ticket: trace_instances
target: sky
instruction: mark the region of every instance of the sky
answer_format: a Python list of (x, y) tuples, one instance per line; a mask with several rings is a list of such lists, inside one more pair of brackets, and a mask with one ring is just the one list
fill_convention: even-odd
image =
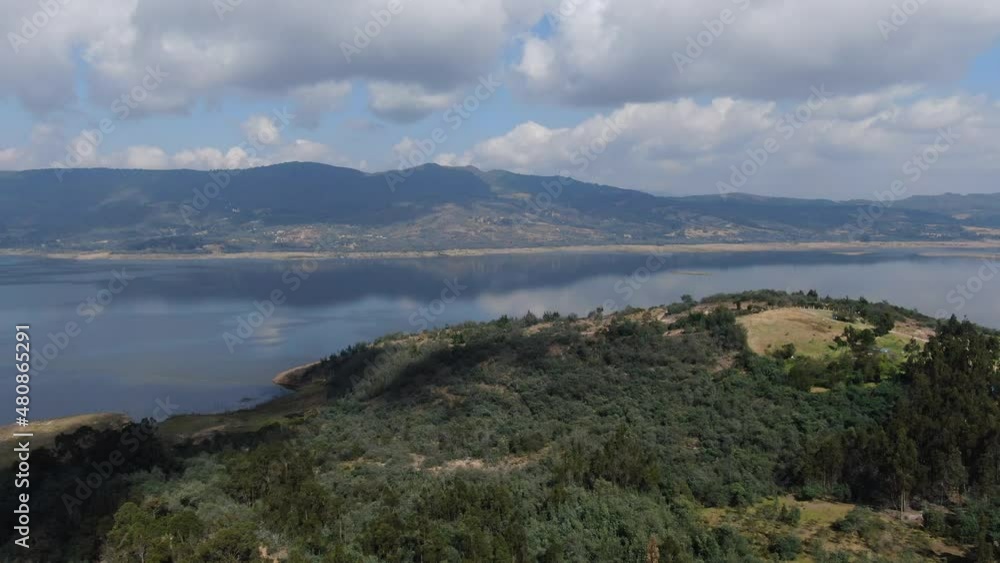
[(375, 172), (432, 163), (571, 177), (664, 195), (743, 193), (837, 199), (895, 197), (921, 194), (997, 192), (1000, 167), (1000, 2), (992, 0), (304, 0), (289, 2), (260, 0), (0, 0), (0, 21), (7, 40), (0, 53), (0, 170), (78, 167), (218, 169), (257, 166), (290, 161), (314, 161)]

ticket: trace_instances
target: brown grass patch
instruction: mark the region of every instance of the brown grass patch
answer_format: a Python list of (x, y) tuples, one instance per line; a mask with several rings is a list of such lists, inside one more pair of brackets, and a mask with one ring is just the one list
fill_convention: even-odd
[(830, 310), (797, 308), (779, 308), (740, 317), (737, 321), (747, 329), (749, 347), (758, 354), (765, 354), (786, 344), (790, 343), (795, 345), (797, 354), (820, 357), (828, 353), (835, 337), (841, 335), (848, 323), (834, 320)]
[(32, 433), (33, 437), (20, 439), (30, 440), (32, 449), (51, 447), (58, 435), (73, 432), (85, 426), (100, 430), (112, 428), (119, 428), (129, 423), (131, 419), (126, 414), (112, 413), (99, 413), (72, 416), (46, 420), (32, 421), (26, 428), (11, 424), (0, 427), (0, 447), (2, 451), (0, 455), (0, 463), (6, 464), (15, 460), (13, 449), (16, 445), (18, 438), (13, 437), (13, 433)]
[(463, 470), (498, 472), (507, 472), (523, 468), (530, 463), (531, 458), (527, 456), (509, 456), (501, 459), (494, 463), (490, 463), (485, 460), (477, 458), (466, 458), (450, 460), (436, 466), (423, 467), (424, 457), (411, 454), (413, 460), (412, 467), (418, 470), (430, 472), (434, 474), (448, 473)]

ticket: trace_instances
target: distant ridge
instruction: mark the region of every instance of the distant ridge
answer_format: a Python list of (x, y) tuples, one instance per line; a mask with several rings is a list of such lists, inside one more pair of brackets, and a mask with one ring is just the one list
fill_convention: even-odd
[(57, 251), (173, 252), (233, 252), (294, 250), (355, 251), (391, 251), (584, 245), (744, 242), (889, 241), (950, 241), (1000, 238), (1000, 194), (917, 196), (889, 203), (783, 198), (741, 194), (671, 197), (562, 178), (429, 165), (408, 170), (373, 173), (316, 163), (294, 162), (234, 171), (88, 169), (0, 172), (0, 208), (17, 211), (0, 216), (0, 248)]

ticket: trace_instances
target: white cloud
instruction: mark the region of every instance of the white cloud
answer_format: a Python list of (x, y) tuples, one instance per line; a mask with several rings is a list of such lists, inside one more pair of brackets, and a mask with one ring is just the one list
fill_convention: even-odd
[(246, 168), (266, 164), (264, 160), (256, 158), (251, 158), (247, 151), (240, 147), (233, 147), (225, 151), (212, 147), (201, 147), (201, 148), (182, 150), (171, 157), (171, 165), (175, 168), (186, 168), (202, 170)]
[[(74, 60), (81, 54), (87, 65), (88, 94), (104, 106), (139, 84), (147, 67), (159, 67), (170, 76), (143, 104), (144, 111), (167, 112), (188, 111), (197, 101), (215, 102), (229, 95), (248, 92), (261, 95), (305, 95), (307, 105), (336, 93), (338, 84), (355, 79), (417, 84), (431, 91), (453, 90), (474, 81), (479, 74), (498, 65), (497, 56), (517, 26), (529, 26), (542, 10), (525, 0), (401, 0), (402, 11), (380, 24), (374, 15), (386, 11), (388, 0), (304, 0), (291, 3), (269, 2), (241, 2), (230, 13), (216, 14), (216, 3), (197, 0), (158, 2), (95, 0), (87, 2), (71, 2), (16, 54), (9, 47), (0, 54), (0, 72), (4, 77), (0, 94), (12, 95), (39, 112), (64, 108), (73, 101), (77, 75)], [(16, 29), (22, 17), (29, 17), (39, 9), (37, 2), (0, 0), (5, 29)], [(349, 59), (342, 53), (348, 45), (360, 51)], [(378, 28), (375, 36), (364, 38), (359, 30)], [(308, 90), (319, 85), (326, 90), (322, 93)]]
[(276, 112), (272, 115), (253, 114), (240, 125), (245, 138), (239, 145), (228, 147), (198, 146), (182, 149), (172, 154), (153, 144), (135, 144), (118, 150), (108, 149), (108, 138), (95, 129), (81, 130), (67, 142), (62, 127), (55, 123), (43, 122), (34, 126), (28, 143), (22, 146), (0, 147), (0, 169), (111, 167), (116, 168), (165, 169), (178, 168), (202, 170), (246, 168), (292, 161), (311, 161), (351, 167), (367, 166), (366, 161), (354, 161), (325, 143), (299, 138), (285, 143), (280, 135), (282, 127), (274, 116), (288, 116), (287, 112)]
[(67, 146), (73, 158), (71, 162), (66, 164), (75, 167), (87, 167), (100, 166), (101, 162), (99, 158), (102, 134), (98, 129), (88, 129), (81, 132), (70, 140)]
[(169, 159), (165, 151), (159, 147), (151, 146), (135, 146), (127, 149), (125, 155), (126, 168), (143, 169), (164, 169), (169, 167)]
[(446, 108), (454, 103), (458, 96), (457, 92), (452, 91), (440, 93), (436, 92), (429, 92), (422, 86), (414, 83), (408, 84), (381, 82), (372, 82), (369, 86), (369, 106), (373, 113), (382, 118), (399, 122), (411, 122), (422, 118), (435, 111)]
[[(15, 96), (31, 111), (42, 112), (65, 107), (76, 100), (75, 82), (77, 78), (74, 61), (81, 46), (86, 49), (107, 50), (113, 45), (124, 45), (135, 39), (135, 33), (130, 31), (130, 18), (137, 5), (137, 0), (96, 0), (85, 2), (55, 2), (58, 8), (50, 15), (45, 12), (39, 2), (25, 2), (18, 0), (0, 0), (0, 11), (5, 44), (0, 52), (0, 96)], [(40, 26), (32, 21), (45, 24)]]
[(0, 169), (9, 170), (19, 169), (21, 164), (23, 161), (23, 151), (16, 147), (11, 147), (9, 148), (0, 149)]
[[(717, 181), (728, 181), (732, 167), (748, 159), (748, 150), (759, 152), (771, 138), (778, 146), (747, 184), (744, 191), (802, 197), (870, 197), (900, 175), (903, 163), (933, 144), (941, 128), (950, 128), (959, 138), (920, 183), (912, 187), (912, 193), (932, 193), (944, 191), (994, 191), (1000, 145), (994, 132), (1000, 127), (1000, 108), (982, 97), (908, 99), (912, 92), (904, 88), (892, 94), (883, 92), (852, 97), (835, 97), (813, 107), (804, 120), (794, 117), (801, 105), (720, 98), (702, 104), (686, 99), (675, 102), (627, 104), (609, 114), (598, 114), (572, 127), (550, 128), (535, 122), (522, 123), (505, 134), (478, 142), (466, 152), (438, 154), (436, 162), (545, 175), (558, 174), (611, 185), (638, 188), (661, 194), (717, 193)], [(954, 184), (955, 176), (963, 179), (961, 187)]]
[(898, 111), (898, 102), (914, 98), (925, 89), (919, 85), (895, 85), (872, 92), (848, 96), (838, 96), (836, 91), (832, 92), (835, 97), (820, 110), (821, 115), (847, 119), (857, 119), (869, 116), (881, 112), (886, 112), (886, 116), (893, 117)]
[(904, 124), (915, 129), (934, 129), (954, 125), (974, 116), (987, 100), (983, 97), (972, 98), (961, 96), (952, 96), (947, 98), (934, 98), (922, 99), (915, 102), (903, 113), (902, 118)]
[[(524, 90), (541, 97), (584, 104), (616, 104), (631, 101), (653, 101), (688, 95), (722, 95), (785, 98), (823, 83), (844, 94), (856, 94), (902, 83), (951, 81), (964, 75), (965, 66), (1000, 37), (1000, 4), (978, 0), (920, 1), (919, 8), (885, 38), (879, 27), (880, 20), (892, 22), (893, 6), (903, 3), (898, 0), (798, 0), (676, 0), (657, 2), (646, 0), (568, 0), (578, 6), (574, 14), (561, 19), (551, 34), (543, 36), (528, 35), (523, 41), (520, 57), (514, 64)], [(686, 58), (676, 65), (675, 53)]]
[(325, 114), (340, 109), (343, 103), (352, 91), (352, 84), (348, 81), (338, 81), (334, 80), (298, 87), (291, 91), (291, 95), (296, 103), (296, 123), (305, 127), (314, 128), (318, 125), (321, 117)]
[(257, 114), (248, 118), (242, 125), (242, 129), (248, 141), (257, 146), (266, 146), (281, 144), (281, 130), (273, 118), (267, 115)]
[[(665, 192), (710, 192), (721, 173), (774, 131), (812, 87), (826, 85), (836, 96), (816, 110), (747, 189), (796, 195), (870, 195), (869, 186), (898, 171), (899, 164), (946, 126), (962, 130), (962, 140), (927, 180), (926, 189), (992, 189), (984, 179), (1000, 163), (1000, 102), (948, 89), (1000, 36), (1000, 2), (976, 0), (905, 0), (921, 7), (883, 35), (899, 0), (478, 0), (401, 0), (402, 11), (380, 22), (389, 0), (242, 2), (220, 16), (211, 0), (66, 2), (35, 31), (22, 22), (40, 10), (37, 1), (0, 0), (0, 28), (31, 37), (0, 50), (0, 98), (17, 100), (38, 119), (23, 146), (0, 147), (0, 169), (42, 167), (67, 160), (67, 145), (82, 148), (74, 165), (207, 168), (252, 166), (289, 160), (311, 160), (349, 166), (367, 165), (332, 148), (368, 132), (353, 148), (372, 158), (386, 150), (373, 145), (386, 137), (388, 129), (446, 109), (475, 87), (480, 76), (507, 70), (504, 81), (519, 95), (495, 115), (517, 115), (501, 134), (468, 142), (488, 126), (474, 118), (452, 142), (466, 142), (469, 150), (430, 154), (432, 161), (548, 173), (568, 172), (592, 180)], [(295, 107), (295, 127), (316, 128), (324, 116), (344, 108), (355, 86), (368, 92), (368, 110), (386, 123), (353, 113), (332, 134), (340, 137), (311, 140), (271, 116), (253, 115), (241, 126), (256, 145), (201, 147), (194, 126), (185, 149), (169, 153), (132, 123), (91, 150), (93, 129), (102, 117), (122, 119), (111, 104), (136, 101), (128, 114), (175, 113), (180, 124), (193, 108), (215, 109), (235, 98)], [(598, 115), (567, 126), (565, 111), (552, 123), (538, 99), (592, 109)], [(619, 128), (599, 154), (585, 155), (607, 131), (607, 117)], [(409, 137), (392, 149), (398, 154), (420, 150)], [(693, 55), (681, 73), (674, 64), (674, 52)], [(537, 25), (546, 10), (564, 12), (548, 25)], [(153, 89), (144, 84), (152, 68), (163, 76)], [(700, 53), (688, 53), (691, 42), (711, 37)], [(727, 9), (733, 23), (715, 25)], [(344, 44), (353, 46), (350, 60), (343, 55)], [(430, 132), (403, 130), (419, 138)]]
[[(598, 161), (614, 166), (619, 156), (648, 161), (676, 158), (690, 158), (734, 146), (773, 127), (778, 118), (774, 102), (736, 101), (730, 98), (720, 98), (702, 106), (689, 99), (646, 104), (628, 104), (609, 115), (598, 115), (570, 128), (551, 129), (535, 122), (529, 122), (519, 125), (504, 135), (480, 142), (468, 153), (453, 160), (516, 171), (587, 176)], [(605, 153), (617, 156), (604, 158)]]
[[(353, 161), (325, 144), (305, 139), (297, 139), (286, 144), (272, 146), (270, 151), (265, 154), (256, 154), (241, 146), (224, 149), (213, 147), (201, 147), (181, 150), (171, 155), (158, 146), (134, 146), (105, 155), (99, 154), (87, 162), (86, 166), (99, 166), (117, 168), (165, 169), (174, 168), (201, 170), (247, 168), (294, 161), (317, 162), (348, 167), (361, 167), (362, 163)], [(2, 163), (2, 152), (0, 152), (0, 163)]]
[(19, 170), (49, 167), (53, 161), (64, 158), (66, 153), (67, 140), (61, 127), (54, 123), (43, 122), (33, 125), (26, 145), (0, 148), (0, 169), (7, 170)]

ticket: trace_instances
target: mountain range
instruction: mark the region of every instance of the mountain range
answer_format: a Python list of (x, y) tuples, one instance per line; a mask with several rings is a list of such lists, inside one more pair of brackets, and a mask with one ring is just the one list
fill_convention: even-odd
[(565, 178), (427, 165), (409, 170), (372, 173), (315, 163), (296, 162), (241, 170), (198, 171), (192, 170), (57, 169), (0, 172), (0, 207), (9, 210), (0, 219), (0, 248), (54, 251), (180, 252), (192, 253), (297, 250), (336, 252), (414, 251), (584, 245), (746, 242), (951, 241), (1000, 238), (1000, 194), (916, 196), (904, 199), (841, 201), (767, 197), (738, 193), (702, 196), (668, 197)]

